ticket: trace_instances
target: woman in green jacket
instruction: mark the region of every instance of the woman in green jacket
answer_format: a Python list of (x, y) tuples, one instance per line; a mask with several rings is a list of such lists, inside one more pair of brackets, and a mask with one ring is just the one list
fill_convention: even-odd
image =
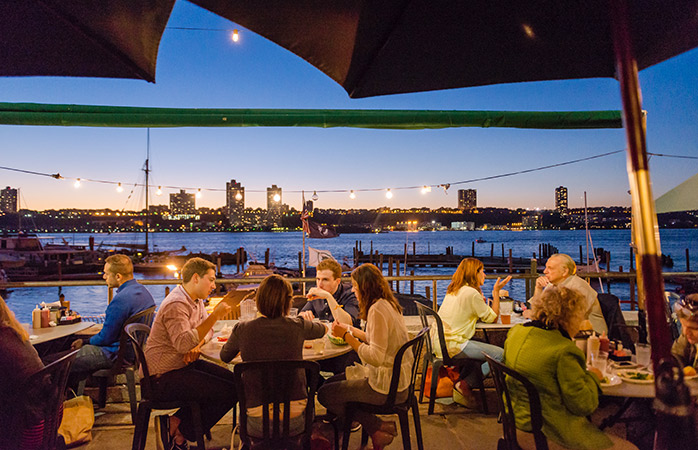
[[(599, 449), (637, 449), (634, 445), (615, 436), (603, 433), (585, 417), (595, 411), (598, 406), (600, 372), (594, 368), (594, 373), (587, 371), (584, 354), (576, 346), (570, 337), (576, 334), (586, 311), (584, 298), (574, 291), (564, 288), (550, 287), (540, 296), (531, 301), (533, 313), (531, 322), (513, 327), (509, 332), (504, 348), (504, 363), (528, 378), (536, 387), (540, 396), (543, 419), (543, 429), (551, 448), (561, 448), (592, 450)], [(526, 392), (521, 384), (511, 379), (506, 381), (512, 396), (517, 429), (531, 432), (529, 408)], [(529, 433), (518, 433), (524, 442), (533, 435)]]

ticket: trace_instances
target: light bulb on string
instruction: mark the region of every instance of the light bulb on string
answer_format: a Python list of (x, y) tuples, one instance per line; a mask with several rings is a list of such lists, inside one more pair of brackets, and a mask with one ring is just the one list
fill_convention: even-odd
[(316, 191), (315, 190), (311, 198), (314, 202), (318, 200), (319, 197), (318, 196)]
[(156, 195), (160, 196), (161, 194), (162, 196), (162, 190), (161, 186), (158, 186), (158, 188), (156, 192)]
[(121, 183), (119, 182), (116, 188), (116, 191), (120, 193), (123, 192), (123, 188)]
[(391, 199), (393, 198), (393, 194), (390, 189), (387, 189), (386, 195), (385, 193), (387, 199)]
[(239, 192), (237, 192), (235, 196), (235, 199), (239, 201), (242, 200), (243, 197), (241, 193)]
[(239, 33), (238, 29), (234, 29), (231, 35), (231, 38), (233, 42), (238, 42), (239, 40)]
[(201, 198), (202, 196), (201, 188), (199, 188), (196, 194), (196, 198)]
[(428, 186), (426, 185), (422, 187), (421, 192), (423, 194), (425, 194), (431, 192), (431, 186)]
[(356, 195), (353, 190), (351, 190), (349, 196), (351, 200), (352, 198), (352, 200), (356, 198)]
[(79, 178), (77, 178), (74, 183), (74, 187), (77, 188), (79, 188), (81, 185), (81, 179)]

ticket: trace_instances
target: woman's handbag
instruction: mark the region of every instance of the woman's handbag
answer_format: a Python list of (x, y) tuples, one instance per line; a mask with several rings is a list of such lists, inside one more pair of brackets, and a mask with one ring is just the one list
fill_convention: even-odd
[[(452, 397), (454, 384), (459, 380), (459, 372), (454, 368), (442, 366), (439, 370), (436, 393), (436, 398)], [(432, 368), (428, 366), (425, 382), (425, 391), (424, 395), (428, 398), (430, 398), (431, 392)]]
[(63, 417), (59, 428), (58, 433), (64, 437), (66, 445), (70, 447), (83, 444), (89, 442), (92, 438), (91, 430), (94, 424), (94, 411), (92, 399), (88, 396), (83, 395), (65, 401), (63, 405)]

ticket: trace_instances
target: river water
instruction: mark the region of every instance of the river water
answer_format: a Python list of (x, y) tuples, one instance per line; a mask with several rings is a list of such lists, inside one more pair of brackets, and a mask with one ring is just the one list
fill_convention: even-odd
[[(363, 252), (368, 253), (371, 247), (383, 254), (403, 254), (405, 242), (410, 253), (415, 242), (417, 253), (443, 254), (448, 246), (453, 247), (455, 254), (471, 256), (473, 240), (481, 239), (487, 242), (475, 244), (475, 256), (489, 256), (493, 243), (495, 256), (501, 256), (502, 244), (507, 255), (510, 248), (514, 257), (530, 258), (539, 251), (539, 244), (544, 243), (557, 247), (559, 252), (566, 253), (579, 261), (579, 245), (585, 246), (585, 232), (581, 230), (539, 230), (535, 231), (454, 231), (345, 234), (333, 239), (307, 239), (307, 245), (316, 249), (329, 250), (338, 261), (346, 260), (351, 266), (354, 244), (360, 240)], [(252, 258), (263, 263), (266, 249), (270, 248), (270, 258), (277, 266), (298, 268), (298, 253), (302, 248), (302, 236), (300, 232), (273, 233), (222, 233), (151, 233), (151, 242), (157, 250), (175, 250), (185, 246), (189, 252), (235, 252), (237, 248), (244, 247)], [(689, 250), (692, 268), (698, 267), (698, 229), (660, 229), (662, 252), (673, 257), (674, 267), (665, 271), (686, 271), (686, 249)], [(630, 230), (594, 230), (591, 234), (594, 246), (611, 252), (611, 270), (617, 270), (620, 265), (626, 272), (630, 266)], [(21, 322), (29, 322), (34, 305), (42, 301), (50, 302), (58, 300), (58, 288), (13, 288), (5, 299)], [(107, 303), (107, 290), (105, 286), (66, 287), (62, 290), (73, 309), (84, 315), (103, 314)], [(143, 234), (132, 233), (94, 234), (96, 244), (143, 243)], [(417, 268), (415, 275), (451, 275), (455, 268)], [(86, 244), (90, 234), (50, 234), (77, 244)], [(509, 288), (512, 297), (518, 299), (525, 298), (524, 281), (513, 281)], [(612, 286), (612, 293), (627, 300), (629, 294), (627, 284), (619, 283)], [(164, 299), (166, 286), (148, 286), (158, 305)], [(443, 297), (448, 281), (438, 282), (437, 292), (439, 303)], [(415, 292), (424, 295), (426, 286), (432, 282), (416, 283)], [(494, 280), (487, 280), (482, 292), (489, 294)], [(235, 273), (235, 267), (223, 266), (222, 273)], [(401, 291), (405, 293), (409, 287), (403, 284)], [(143, 278), (143, 274), (136, 274), (137, 279)], [(165, 278), (150, 275), (149, 278)]]

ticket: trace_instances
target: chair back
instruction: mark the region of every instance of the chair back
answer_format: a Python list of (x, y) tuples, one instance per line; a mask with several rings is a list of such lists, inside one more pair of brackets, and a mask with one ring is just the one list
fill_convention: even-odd
[(232, 296), (232, 306), (231, 311), (219, 320), (236, 320), (240, 318), (241, 312), (240, 303), (244, 300), (248, 298), (253, 298), (256, 293), (256, 289), (237, 289), (227, 295)]
[[(429, 316), (433, 318), (436, 325), (436, 331), (438, 339), (438, 344), (441, 352), (444, 365), (451, 366), (462, 365), (464, 361), (454, 361), (448, 352), (446, 342), (443, 322), (441, 318), (435, 310), (427, 306), (420, 303), (416, 303), (417, 308), (422, 322), (423, 327), (429, 326), (428, 320)], [(433, 352), (433, 345), (431, 339), (427, 339), (428, 350)]]
[(127, 325), (124, 329), (131, 343), (136, 359), (134, 370), (141, 368), (143, 375), (140, 381), (141, 385), (141, 396), (144, 398), (152, 398), (153, 390), (149, 372), (143, 348), (144, 348), (151, 329), (149, 326), (141, 323), (133, 323)]
[(537, 450), (548, 450), (547, 439), (542, 431), (543, 419), (540, 398), (536, 387), (524, 376), (515, 370), (495, 360), (488, 355), (483, 353), (490, 367), (494, 380), (497, 393), (497, 400), (502, 420), (505, 444), (507, 450), (520, 450), (516, 436), (516, 428), (514, 412), (511, 395), (506, 382), (506, 375), (521, 383), (525, 388), (528, 397), (532, 430), (536, 447)]
[[(300, 436), (309, 443), (314, 415), (315, 397), (318, 384), (320, 367), (315, 361), (291, 360), (289, 361), (255, 361), (238, 363), (234, 367), (235, 385), (238, 397), (240, 416), (240, 434), (242, 442), (251, 447), (250, 437), (247, 427), (247, 409), (252, 406), (258, 406), (249, 404), (250, 395), (247, 389), (255, 389), (256, 397), (262, 401), (262, 412), (263, 434), (261, 438), (253, 437), (262, 440), (264, 448), (286, 448)], [(289, 427), (291, 404), (291, 397), (298, 382), (299, 371), (304, 372), (306, 383), (306, 394), (307, 402), (305, 410), (305, 428), (301, 435), (291, 436)]]
[(413, 360), (410, 372), (410, 382), (408, 390), (407, 403), (413, 398), (414, 394), (416, 377), (419, 370), (419, 366), (418, 361), (420, 357), (425, 340), (429, 334), (430, 327), (426, 326), (412, 339), (402, 345), (395, 355), (390, 387), (386, 401), (385, 406), (389, 407), (394, 405), (398, 391), (401, 372), (402, 361), (405, 354), (408, 350), (412, 350)]
[(61, 422), (60, 410), (64, 401), (69, 371), (78, 351), (76, 350), (49, 364), (28, 378), (18, 390), (16, 404), (26, 406), (36, 418), (44, 418), (44, 424), (40, 444), (37, 448), (48, 449), (54, 449), (56, 445), (57, 432)]
[(112, 367), (111, 371), (115, 373), (122, 372), (124, 368), (133, 366), (135, 359), (134, 352), (125, 329), (127, 325), (134, 323), (148, 324), (149, 328), (152, 324), (154, 317), (156, 307), (154, 304), (152, 307), (135, 314), (128, 318), (124, 324), (120, 337), (119, 348), (116, 359)]

